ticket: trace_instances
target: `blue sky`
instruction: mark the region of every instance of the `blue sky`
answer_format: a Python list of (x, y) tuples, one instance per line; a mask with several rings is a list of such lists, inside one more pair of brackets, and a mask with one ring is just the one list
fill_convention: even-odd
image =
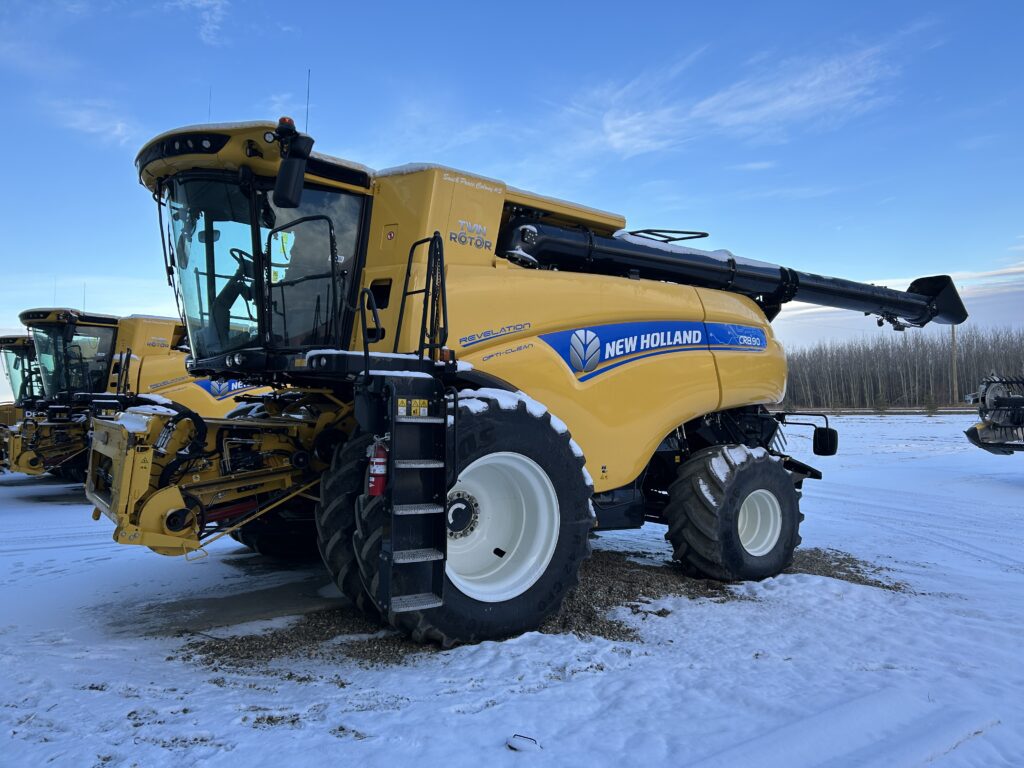
[[(312, 69), (309, 126), (319, 149), (379, 168), (418, 160), (444, 163), (548, 194), (623, 213), (632, 225), (709, 230), (708, 246), (816, 272), (897, 285), (921, 274), (955, 273), (976, 319), (990, 323), (1021, 323), (1014, 309), (1024, 296), (1024, 49), (1021, 39), (1024, 5), (1018, 2), (592, 3), (277, 3), (182, 0), (154, 3), (89, 0), (58, 2), (7, 0), (0, 8), (0, 74), (8, 135), (0, 197), (3, 225), (0, 330), (16, 327), (18, 310), (35, 305), (82, 305), (93, 311), (173, 313), (172, 295), (163, 280), (154, 204), (135, 178), (133, 155), (150, 136), (177, 125), (294, 116), (303, 124), (307, 69)], [(784, 340), (795, 345), (826, 335), (876, 331), (868, 319), (838, 313), (794, 314), (778, 324)]]

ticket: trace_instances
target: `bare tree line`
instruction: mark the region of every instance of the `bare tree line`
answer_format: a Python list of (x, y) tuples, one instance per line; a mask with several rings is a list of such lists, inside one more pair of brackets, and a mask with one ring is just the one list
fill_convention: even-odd
[(950, 331), (927, 333), (911, 330), (852, 341), (824, 343), (788, 353), (789, 375), (785, 408), (927, 408), (962, 403), (965, 395), (975, 391), (979, 382), (992, 373), (1008, 376), (1024, 377), (1024, 328), (965, 328), (956, 330), (956, 377), (959, 403), (953, 403), (953, 345)]

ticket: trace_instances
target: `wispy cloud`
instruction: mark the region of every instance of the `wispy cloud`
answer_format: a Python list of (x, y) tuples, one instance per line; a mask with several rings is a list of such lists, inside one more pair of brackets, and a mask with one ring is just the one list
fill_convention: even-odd
[(0, 38), (0, 68), (10, 68), (32, 75), (59, 75), (78, 67), (78, 61), (67, 53), (34, 41), (24, 39)]
[(170, 5), (175, 8), (183, 10), (194, 11), (198, 13), (200, 21), (198, 33), (203, 43), (214, 46), (226, 44), (227, 40), (221, 35), (221, 28), (230, 6), (230, 0), (175, 0)]
[(879, 89), (882, 82), (894, 76), (899, 69), (889, 60), (889, 51), (885, 45), (876, 45), (820, 59), (796, 58), (786, 60), (772, 70), (737, 82), (698, 102), (689, 113), (691, 119), (721, 130), (747, 135), (769, 131), (785, 133), (791, 126), (827, 123), (833, 125), (874, 108), (885, 100)]
[(138, 136), (138, 129), (132, 119), (119, 114), (115, 106), (109, 102), (102, 100), (61, 100), (50, 102), (50, 107), (59, 122), (66, 128), (93, 136), (105, 142), (123, 144), (133, 141)]
[(628, 81), (607, 83), (590, 89), (569, 103), (556, 118), (556, 122), (572, 126), (568, 134), (572, 146), (578, 151), (606, 150), (627, 158), (654, 151), (670, 149), (692, 138), (687, 131), (688, 116), (671, 95), (678, 90), (680, 77), (704, 54), (706, 47), (702, 47), (667, 66), (646, 71)]
[(997, 142), (1002, 138), (1002, 134), (996, 133), (988, 133), (967, 138), (960, 141), (958, 146), (967, 151), (977, 151), (989, 147)]
[[(882, 42), (822, 57), (795, 57), (771, 65), (761, 60), (757, 75), (740, 78), (709, 94), (699, 94), (698, 85), (684, 75), (706, 53), (703, 47), (665, 67), (646, 71), (630, 80), (611, 82), (586, 90), (546, 120), (556, 138), (561, 133), (572, 156), (603, 151), (627, 158), (648, 153), (669, 150), (698, 139), (716, 135), (753, 139), (780, 141), (799, 131), (835, 128), (851, 118), (877, 108), (889, 98), (883, 86), (899, 73), (896, 56), (897, 45)], [(775, 163), (765, 160), (732, 166), (737, 170), (757, 171), (773, 168)]]
[(297, 110), (298, 104), (294, 96), (291, 92), (274, 93), (267, 97), (261, 106), (268, 116), (276, 118), (282, 115), (287, 115), (294, 116)]
[(782, 186), (751, 190), (739, 193), (739, 197), (747, 199), (772, 199), (795, 200), (806, 200), (824, 197), (834, 194), (840, 190), (836, 187), (831, 187), (808, 185), (798, 185), (796, 186)]
[(731, 170), (750, 171), (759, 171), (774, 169), (778, 164), (774, 161), (754, 161), (730, 166)]

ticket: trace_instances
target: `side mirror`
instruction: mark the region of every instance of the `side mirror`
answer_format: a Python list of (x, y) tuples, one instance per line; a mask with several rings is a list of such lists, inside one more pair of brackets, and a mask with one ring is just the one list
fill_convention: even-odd
[(836, 454), (838, 449), (838, 434), (837, 430), (827, 427), (816, 427), (813, 432), (812, 448), (815, 455), (826, 456), (832, 456)]
[(273, 204), (280, 208), (297, 208), (301, 203), (306, 165), (311, 152), (314, 141), (311, 137), (298, 133), (291, 118), (280, 118), (276, 135), (280, 145), (281, 161), (273, 193)]

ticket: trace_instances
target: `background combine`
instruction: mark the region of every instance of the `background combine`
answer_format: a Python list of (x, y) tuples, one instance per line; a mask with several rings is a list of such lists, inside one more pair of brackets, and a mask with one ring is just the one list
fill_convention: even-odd
[(0, 403), (0, 469), (7, 464), (7, 450), (10, 428), (23, 420), (26, 411), (36, 399), (42, 396), (41, 382), (35, 356), (34, 346), (29, 336), (0, 336), (0, 363), (14, 399), (10, 402)]
[(977, 392), (968, 396), (967, 401), (978, 405), (980, 421), (965, 432), (968, 440), (974, 445), (997, 455), (1007, 455), (1024, 450), (1024, 378), (1012, 378), (993, 375), (982, 381)]
[(188, 407), (210, 415), (221, 415), (237, 406), (233, 394), (248, 387), (237, 382), (218, 383), (192, 377), (184, 366), (185, 329), (174, 319), (140, 316), (118, 317), (62, 308), (24, 310), (20, 316), (31, 336), (17, 338), (15, 346), (1, 344), (8, 371), (24, 374), (18, 383), (24, 412), (13, 422), (5, 440), (5, 469), (30, 474), (52, 472), (81, 482), (88, 459), (87, 450), (91, 411), (117, 405), (117, 395), (140, 395), (165, 408)]
[[(801, 483), (821, 473), (786, 454), (778, 416), (766, 410), (785, 393), (786, 363), (769, 321), (791, 299), (867, 312), (899, 329), (934, 322), (961, 323), (967, 314), (948, 276), (921, 278), (901, 292), (678, 245), (703, 234), (656, 229), (626, 232), (623, 217), (515, 189), (499, 181), (437, 166), (412, 166), (376, 173), (356, 164), (312, 153), (312, 139), (282, 122), (193, 127), (165, 133), (144, 146), (136, 161), (141, 181), (157, 198), (167, 270), (188, 330), (192, 373), (270, 386), (264, 395), (243, 395), (251, 410), (231, 420), (131, 406), (117, 421), (97, 421), (87, 484), (88, 497), (115, 525), (114, 540), (183, 555), (279, 509), (314, 503), (320, 553), (341, 590), (360, 608), (421, 640), (448, 645), (510, 635), (536, 627), (560, 605), (589, 551), (589, 531), (663, 523), (676, 558), (689, 573), (723, 580), (762, 579), (785, 569), (799, 540)], [(835, 453), (836, 433), (822, 425), (813, 432), (816, 453)]]

